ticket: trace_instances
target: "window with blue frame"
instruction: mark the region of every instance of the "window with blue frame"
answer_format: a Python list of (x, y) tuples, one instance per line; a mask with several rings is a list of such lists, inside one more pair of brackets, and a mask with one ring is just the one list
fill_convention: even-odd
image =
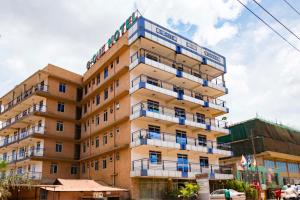
[(203, 167), (208, 168), (209, 166), (209, 161), (208, 157), (200, 157), (200, 166)]
[(187, 143), (187, 138), (186, 133), (185, 131), (177, 130), (176, 131), (176, 143), (182, 144), (186, 145)]
[(264, 160), (265, 166), (268, 170), (269, 168), (274, 169), (275, 168), (275, 164), (274, 161), (269, 160), (265, 160), (265, 162)]
[(198, 134), (198, 145), (203, 146), (207, 146), (207, 136), (205, 135)]
[(186, 116), (185, 109), (176, 107), (174, 107), (175, 113), (175, 117), (182, 118), (184, 118), (185, 120)]
[(104, 70), (104, 78), (105, 80), (108, 76), (108, 68), (107, 66)]
[(148, 77), (147, 75), (147, 83), (152, 85), (159, 86), (159, 81), (158, 80), (151, 77)]
[(278, 161), (276, 162), (276, 166), (280, 171), (281, 172), (287, 172), (287, 169), (286, 162), (282, 162)]
[(200, 113), (196, 113), (196, 118), (198, 123), (206, 124), (205, 123), (205, 115)]
[(188, 170), (188, 156), (184, 154), (178, 154), (177, 157), (177, 169), (178, 171), (182, 171), (187, 172)]
[(151, 164), (159, 164), (163, 161), (162, 160), (161, 152), (157, 151), (150, 151), (149, 154), (149, 159)]
[(159, 102), (154, 101), (150, 100), (147, 100), (147, 105), (148, 111), (155, 112), (159, 112)]
[(148, 134), (149, 139), (160, 139), (161, 135), (160, 137), (160, 128), (159, 126), (149, 125), (148, 126), (149, 136)]
[(296, 163), (288, 163), (288, 169), (290, 173), (299, 173), (299, 165)]

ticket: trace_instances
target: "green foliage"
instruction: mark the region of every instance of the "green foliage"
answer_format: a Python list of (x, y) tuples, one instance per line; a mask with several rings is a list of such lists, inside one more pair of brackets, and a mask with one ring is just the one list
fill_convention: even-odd
[(180, 187), (180, 188), (178, 192), (178, 196), (184, 198), (184, 199), (188, 199), (194, 196), (198, 193), (199, 188), (198, 184), (192, 183), (185, 183), (185, 186), (184, 187)]
[(242, 181), (236, 180), (227, 180), (225, 184), (225, 186), (226, 188), (235, 190), (239, 192), (245, 192), (246, 196), (247, 199), (256, 200), (258, 199), (258, 193), (256, 189), (252, 188), (249, 184)]

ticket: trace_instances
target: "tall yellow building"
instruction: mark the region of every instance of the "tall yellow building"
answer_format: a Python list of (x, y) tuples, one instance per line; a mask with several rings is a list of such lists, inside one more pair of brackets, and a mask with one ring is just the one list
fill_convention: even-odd
[[(22, 122), (28, 118), (24, 126), (34, 125), (39, 130), (60, 129), (60, 122), (64, 123), (64, 138), (59, 131), (53, 130), (54, 138), (40, 133), (29, 134), (31, 139), (26, 140), (32, 144), (26, 143), (28, 155), (34, 154), (37, 162), (30, 157), (29, 161), (36, 162), (40, 167), (35, 169), (41, 180), (49, 180), (55, 170), (55, 177), (61, 177), (72, 178), (72, 169), (80, 179), (92, 179), (109, 185), (128, 189), (132, 199), (161, 199), (170, 188), (175, 188), (188, 180), (195, 181), (195, 174), (208, 173), (211, 180), (227, 179), (232, 178), (231, 169), (219, 166), (219, 158), (230, 156), (231, 152), (229, 148), (216, 142), (216, 137), (229, 134), (226, 122), (215, 118), (229, 112), (225, 102), (218, 98), (228, 93), (225, 83), (224, 76), (226, 72), (226, 61), (224, 57), (185, 38), (143, 17), (133, 13), (97, 52), (87, 64), (87, 70), (82, 77), (69, 72), (60, 73), (62, 69), (53, 67), (53, 71), (57, 74), (57, 83), (44, 82), (44, 86), (54, 91), (34, 91), (33, 98), (11, 105), (9, 110), (16, 110), (22, 114), (24, 109), (28, 109), (25, 105), (38, 108), (38, 112), (34, 110), (28, 112), (35, 113), (26, 118), (18, 117)], [(18, 95), (13, 96), (9, 92), (10, 99), (6, 94), (1, 100), (5, 110), (1, 112), (2, 119), (13, 120), (16, 114), (4, 115), (12, 111), (5, 111), (9, 102), (15, 99)], [(4, 144), (8, 147), (1, 148), (2, 158), (10, 159), (14, 157), (12, 153), (12, 147), (21, 148), (20, 143)], [(14, 139), (14, 130), (8, 133), (8, 129), (5, 125), (1, 130), (1, 136)], [(54, 109), (54, 113), (49, 118), (49, 125), (45, 124), (47, 120), (38, 123), (44, 115), (44, 107), (47, 113)], [(26, 84), (27, 88), (34, 86), (40, 88), (42, 78), (32, 78), (39, 81), (31, 84)], [(66, 84), (67, 88), (66, 93), (60, 93), (61, 83)], [(65, 112), (56, 111), (61, 107), (61, 102), (65, 107)], [(42, 156), (36, 156), (38, 148), (43, 150)], [(21, 94), (26, 91), (22, 85), (18, 86)], [(50, 158), (62, 158), (56, 161), (58, 167)], [(14, 127), (22, 129), (23, 125), (17, 123)], [(70, 131), (66, 131), (66, 124), (70, 125)], [(73, 158), (80, 154), (79, 161)], [(75, 134), (77, 130), (81, 130), (81, 134)], [(74, 168), (80, 165), (80, 170)], [(36, 147), (40, 141), (40, 148)], [(31, 166), (29, 171), (33, 171)]]

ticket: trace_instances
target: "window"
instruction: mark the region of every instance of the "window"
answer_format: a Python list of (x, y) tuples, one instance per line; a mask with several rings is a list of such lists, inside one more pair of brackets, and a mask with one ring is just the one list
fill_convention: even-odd
[(57, 121), (56, 126), (56, 131), (63, 131), (64, 126), (62, 121)]
[(99, 125), (100, 121), (100, 117), (98, 113), (96, 116), (96, 125)]
[(265, 162), (264, 160), (265, 166), (268, 170), (269, 168), (274, 169), (275, 168), (275, 164), (274, 161), (269, 160), (265, 160)]
[(209, 162), (208, 157), (200, 157), (200, 166), (203, 167), (208, 168), (209, 166)]
[(50, 167), (50, 174), (56, 174), (58, 170), (58, 166), (59, 165), (52, 163)]
[(108, 119), (108, 114), (107, 110), (105, 111), (104, 112), (104, 121), (107, 121)]
[(99, 167), (98, 160), (95, 160), (94, 167), (95, 170), (99, 170)]
[(159, 86), (159, 84), (158, 80), (151, 77), (148, 77), (147, 75), (147, 83), (155, 86)]
[(113, 92), (113, 84), (111, 84), (110, 87), (110, 92)]
[(64, 103), (62, 102), (58, 102), (57, 107), (57, 111), (60, 112), (64, 112)]
[(110, 162), (114, 161), (113, 160), (113, 157), (111, 155), (110, 157)]
[(160, 164), (162, 160), (161, 153), (162, 152), (154, 151), (150, 151), (149, 154), (149, 159), (151, 164)]
[(99, 147), (99, 137), (97, 136), (95, 140), (95, 146), (98, 147)]
[(148, 124), (148, 129), (149, 133), (148, 137), (151, 139), (160, 139), (160, 128), (159, 126), (149, 125)]
[(175, 117), (182, 118), (186, 118), (185, 109), (180, 108), (176, 107), (174, 107), (175, 113)]
[(71, 168), (71, 175), (73, 175), (77, 174), (77, 166), (76, 165), (72, 165)]
[(118, 102), (116, 102), (116, 110), (119, 110), (120, 106), (120, 103)]
[(104, 78), (105, 80), (108, 76), (108, 70), (107, 66), (104, 70)]
[(100, 84), (100, 74), (97, 74), (97, 85)]
[(107, 164), (106, 159), (103, 159), (102, 162), (102, 169), (106, 169), (107, 168)]
[(59, 92), (64, 93), (66, 92), (66, 84), (64, 83), (60, 83), (59, 86)]
[(111, 70), (113, 67), (113, 63), (111, 63), (110, 66)]
[(100, 97), (99, 93), (96, 97), (96, 105), (99, 105), (100, 103)]
[(104, 91), (104, 99), (105, 101), (108, 97), (108, 89), (107, 87)]
[(119, 79), (117, 79), (116, 82), (116, 87), (119, 87)]
[(48, 198), (48, 191), (46, 190), (40, 190), (40, 200), (47, 200)]
[(198, 123), (206, 124), (205, 123), (205, 115), (200, 113), (196, 113), (196, 119)]
[(289, 173), (299, 173), (299, 167), (297, 163), (288, 163), (288, 167)]
[(86, 84), (84, 89), (85, 95), (88, 93), (88, 88)]
[(205, 135), (198, 134), (198, 145), (203, 146), (207, 146), (207, 136)]
[(60, 143), (56, 143), (56, 152), (62, 152), (62, 144)]
[(280, 171), (281, 172), (287, 172), (287, 169), (286, 162), (282, 162), (278, 161), (276, 162), (276, 166)]
[(120, 160), (120, 153), (118, 152), (116, 152), (116, 160)]
[(159, 102), (154, 101), (150, 100), (147, 100), (147, 102), (148, 110), (154, 112), (159, 112)]
[(85, 173), (86, 165), (85, 163), (82, 163), (82, 173), (84, 174)]
[(116, 60), (116, 64), (120, 63), (119, 62), (119, 57), (117, 57)]
[(108, 143), (108, 138), (106, 133), (103, 137), (103, 145), (104, 145)]

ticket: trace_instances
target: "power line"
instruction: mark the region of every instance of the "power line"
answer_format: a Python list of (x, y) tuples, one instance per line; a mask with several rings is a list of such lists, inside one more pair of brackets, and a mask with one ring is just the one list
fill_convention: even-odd
[(252, 0), (267, 13), (275, 20), (279, 23), (288, 31), (293, 35), (300, 41), (300, 38), (292, 31), (287, 27), (279, 20), (274, 16), (260, 4), (255, 0)]
[(291, 43), (283, 36), (273, 28), (265, 21), (256, 14), (249, 8), (239, 0), (236, 0), (242, 5), (250, 12), (255, 16), (263, 23), (268, 27), (282, 39), (286, 42), (292, 47), (300, 53), (300, 50), (295, 46)]
[(290, 4), (287, 0), (282, 0), (291, 8), (299, 15), (300, 15), (300, 12)]

